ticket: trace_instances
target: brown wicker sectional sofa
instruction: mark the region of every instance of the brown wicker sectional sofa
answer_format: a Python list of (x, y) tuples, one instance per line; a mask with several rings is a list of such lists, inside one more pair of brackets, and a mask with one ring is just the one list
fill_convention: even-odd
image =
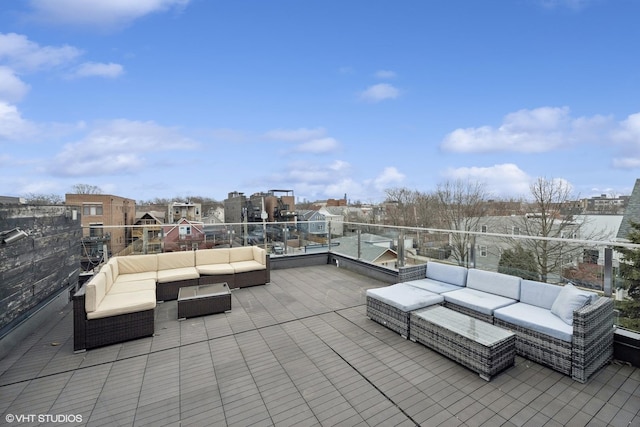
[(231, 289), (264, 284), (270, 282), (270, 259), (265, 250), (255, 246), (125, 256), (112, 258), (73, 296), (74, 310), (74, 352), (152, 335), (154, 331), (154, 311), (157, 301), (176, 300), (180, 287), (221, 282), (226, 282)]
[[(519, 355), (563, 373), (580, 382), (586, 382), (591, 375), (610, 361), (613, 356), (613, 300), (569, 286), (561, 286), (523, 279), (514, 276), (434, 262), (429, 262), (424, 268), (423, 278), (396, 284), (385, 288), (367, 290), (367, 314), (371, 319), (405, 335), (410, 329), (409, 309), (415, 310), (434, 304), (441, 304), (448, 308), (512, 331), (516, 334), (516, 350)], [(419, 296), (425, 303), (417, 304), (414, 295), (416, 288), (425, 294)], [(443, 298), (440, 303), (435, 296)]]

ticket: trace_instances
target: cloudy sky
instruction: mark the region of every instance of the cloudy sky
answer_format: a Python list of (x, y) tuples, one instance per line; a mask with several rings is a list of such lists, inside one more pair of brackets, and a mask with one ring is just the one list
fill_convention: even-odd
[(640, 2), (633, 0), (448, 0), (350, 0), (253, 0), (231, 1), (189, 0), (31, 0), (3, 3), (0, 19), (0, 195), (65, 194), (76, 184), (96, 185), (108, 193), (140, 200), (193, 195), (223, 200), (231, 190), (250, 193), (275, 189), (291, 189), (299, 199), (347, 198), (367, 202), (381, 202), (386, 188), (402, 187), (429, 192), (447, 180), (459, 179), (486, 182), (486, 189), (497, 197), (527, 196), (529, 183), (538, 177), (567, 180), (577, 196), (629, 194), (640, 173)]

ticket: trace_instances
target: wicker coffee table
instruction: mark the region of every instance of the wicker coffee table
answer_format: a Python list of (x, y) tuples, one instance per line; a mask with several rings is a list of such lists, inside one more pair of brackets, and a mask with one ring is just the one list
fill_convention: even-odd
[(182, 319), (199, 316), (225, 312), (231, 309), (231, 292), (226, 282), (222, 283), (218, 283), (202, 285), (183, 287), (179, 289), (177, 301), (178, 311), (178, 319)]
[(515, 345), (516, 335), (509, 331), (441, 306), (436, 306), (411, 313), (410, 340), (423, 344), (435, 350), (474, 371), (479, 373), (480, 377), (488, 381), (496, 374), (514, 364), (516, 351)]

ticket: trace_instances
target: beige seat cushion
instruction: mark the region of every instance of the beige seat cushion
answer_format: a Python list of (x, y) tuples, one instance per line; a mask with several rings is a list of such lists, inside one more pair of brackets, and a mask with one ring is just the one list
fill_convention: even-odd
[(231, 264), (233, 268), (235, 273), (238, 273), (252, 271), (265, 270), (266, 266), (256, 261), (245, 261), (235, 262)]
[(194, 279), (198, 279), (199, 275), (198, 270), (194, 267), (185, 267), (181, 268), (175, 268), (164, 270), (159, 270), (157, 273), (157, 279), (158, 283), (164, 283), (183, 280)]
[(114, 284), (111, 288), (109, 294), (119, 293), (134, 292), (142, 290), (150, 290), (155, 292), (156, 288), (156, 278), (144, 280), (123, 282), (119, 281)]
[(94, 319), (108, 317), (153, 309), (156, 307), (156, 300), (155, 291), (146, 290), (122, 293), (111, 293), (105, 296), (100, 303), (96, 310), (86, 314), (89, 320)]
[(229, 274), (233, 274), (235, 271), (232, 265), (227, 263), (222, 264), (197, 265), (196, 268), (200, 275), (216, 275)]
[(136, 281), (142, 281), (151, 280), (155, 281), (157, 278), (157, 273), (154, 269), (154, 271), (126, 274), (120, 274), (115, 281), (115, 283), (129, 282)]

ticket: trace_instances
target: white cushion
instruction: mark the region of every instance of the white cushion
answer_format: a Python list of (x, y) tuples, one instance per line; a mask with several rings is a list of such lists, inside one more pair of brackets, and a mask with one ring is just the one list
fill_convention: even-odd
[(558, 295), (551, 308), (551, 312), (558, 317), (564, 322), (569, 325), (573, 325), (573, 312), (581, 308), (590, 303), (593, 293), (579, 290), (574, 286), (570, 284), (566, 284), (562, 289)]
[(123, 293), (111, 293), (105, 296), (101, 302), (97, 310), (87, 313), (87, 318), (92, 319), (101, 318), (142, 311), (156, 308), (156, 302), (155, 291), (147, 290)]
[(367, 297), (375, 299), (400, 310), (404, 312), (412, 311), (429, 306), (442, 303), (445, 299), (441, 296), (403, 283), (399, 283), (394, 285), (380, 288), (368, 289), (366, 292)]
[(446, 264), (438, 262), (427, 262), (426, 278), (455, 285), (460, 287), (464, 287), (466, 283), (468, 271), (466, 267), (456, 265)]
[(551, 284), (532, 280), (521, 280), (521, 289), (520, 302), (536, 306), (550, 310), (562, 288), (561, 286)]
[(137, 273), (124, 274), (120, 274), (115, 281), (115, 283), (128, 282), (136, 281), (155, 280), (157, 279), (157, 273), (154, 269), (154, 271), (143, 272)]
[(519, 300), (520, 296), (520, 277), (489, 271), (477, 269), (473, 268), (468, 270), (466, 286), (468, 288), (490, 293), (515, 300)]
[(463, 287), (452, 284), (439, 281), (427, 278), (423, 279), (420, 279), (407, 282), (404, 282), (405, 284), (438, 294), (449, 292), (455, 290), (462, 289)]
[(451, 303), (468, 308), (483, 314), (489, 315), (493, 315), (494, 310), (506, 306), (516, 303), (516, 300), (486, 292), (479, 291), (475, 289), (463, 288), (462, 289), (444, 293), (443, 295), (447, 303)]
[(562, 340), (568, 342), (572, 342), (573, 327), (565, 323), (547, 309), (524, 303), (518, 303), (495, 310), (494, 314), (495, 318)]

